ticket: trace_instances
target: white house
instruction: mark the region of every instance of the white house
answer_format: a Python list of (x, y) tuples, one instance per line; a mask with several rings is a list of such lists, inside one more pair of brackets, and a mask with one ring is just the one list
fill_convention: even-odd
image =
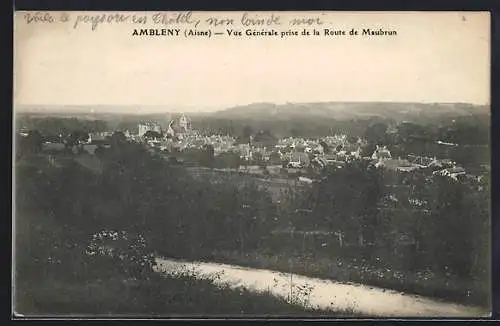
[(391, 153), (390, 152), (387, 148), (386, 146), (378, 146), (377, 144), (376, 149), (372, 155), (372, 159), (374, 160), (378, 160), (391, 159), (392, 157)]
[(461, 167), (456, 167), (452, 168), (449, 168), (438, 171), (436, 171), (432, 174), (437, 174), (443, 176), (449, 177), (456, 180), (460, 175), (465, 175), (466, 173), (465, 169)]

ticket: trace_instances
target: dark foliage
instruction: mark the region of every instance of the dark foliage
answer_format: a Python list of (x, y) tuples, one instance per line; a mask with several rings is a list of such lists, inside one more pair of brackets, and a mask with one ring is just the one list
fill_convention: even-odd
[(33, 130), (28, 132), (26, 136), (17, 135), (15, 139), (16, 143), (16, 156), (19, 157), (26, 155), (33, 154), (38, 152), (42, 149), (42, 145), (44, 140), (42, 135), (37, 130)]
[[(489, 174), (484, 174), (480, 180), (466, 178), (455, 180), (449, 177), (433, 176), (432, 172), (418, 171), (407, 173), (398, 173), (382, 169), (370, 168), (365, 161), (348, 164), (345, 168), (330, 170), (322, 181), (312, 186), (290, 194), (280, 218), (301, 230), (320, 230), (331, 233), (328, 247), (337, 255), (349, 259), (358, 259), (369, 265), (383, 263), (392, 269), (411, 272), (432, 271), (436, 277), (455, 278), (467, 283), (470, 290), (461, 293), (462, 298), (480, 301), (484, 304), (488, 303), (489, 265), (489, 243), (490, 203)], [(317, 257), (324, 250), (317, 243), (295, 249), (303, 253), (305, 249)], [(293, 247), (284, 245), (280, 250)]]
[(150, 140), (160, 139), (162, 138), (162, 134), (156, 131), (150, 130), (148, 130), (143, 136), (145, 139)]
[[(16, 168), (16, 249), (16, 260), (17, 304), (29, 312), (80, 313), (221, 313), (264, 313), (270, 309), (274, 311), (304, 311), (266, 295), (252, 296), (246, 291), (234, 292), (228, 288), (219, 290), (205, 281), (159, 280), (152, 272), (153, 263), (151, 254), (155, 252), (176, 257), (200, 257), (215, 249), (248, 251), (257, 248), (272, 228), (275, 207), (267, 194), (251, 183), (240, 184), (224, 178), (216, 182), (206, 179), (195, 180), (182, 170), (171, 166), (160, 156), (151, 154), (140, 144), (118, 141), (123, 138), (116, 134), (117, 141), (109, 148), (100, 148), (97, 154), (102, 162), (101, 174), (86, 169), (71, 157), (57, 156), (58, 166), (49, 164), (46, 160), (36, 161), (33, 156), (20, 160)], [(42, 291), (50, 285), (53, 289), (53, 296), (43, 299)], [(136, 280), (133, 288), (125, 284), (128, 279)], [(73, 300), (64, 299), (65, 291), (72, 294)], [(129, 300), (120, 300), (120, 293)]]
[(67, 137), (72, 132), (79, 130), (81, 130), (87, 133), (107, 131), (108, 127), (107, 122), (100, 120), (70, 118), (48, 117), (38, 117), (22, 116), (17, 119), (17, 128), (22, 128), (30, 130), (37, 130), (45, 137), (53, 136), (60, 137)]

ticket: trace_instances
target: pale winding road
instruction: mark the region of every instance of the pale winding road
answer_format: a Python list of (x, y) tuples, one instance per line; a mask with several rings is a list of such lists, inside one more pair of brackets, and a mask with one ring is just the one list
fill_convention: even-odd
[[(460, 305), (379, 288), (355, 284), (345, 284), (316, 278), (312, 278), (294, 274), (292, 275), (269, 270), (256, 269), (224, 264), (192, 262), (183, 262), (174, 260), (157, 258), (157, 270), (170, 274), (180, 270), (195, 270), (198, 278), (207, 278), (217, 272), (221, 277), (215, 282), (229, 284), (232, 288), (241, 286), (256, 292), (268, 291), (275, 296), (288, 297), (292, 291), (292, 297), (298, 298), (302, 305), (324, 310), (339, 311), (347, 311), (358, 315), (378, 317), (486, 317), (490, 313), (484, 309)], [(300, 286), (310, 287), (310, 291), (299, 290)], [(289, 287), (292, 282), (293, 288)]]

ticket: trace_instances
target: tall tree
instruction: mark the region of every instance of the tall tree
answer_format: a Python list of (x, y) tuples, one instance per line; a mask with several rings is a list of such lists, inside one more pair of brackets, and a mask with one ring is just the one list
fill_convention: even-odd
[(246, 143), (249, 143), (253, 134), (253, 129), (251, 126), (247, 125), (243, 128), (242, 135), (242, 141)]
[(43, 141), (43, 137), (38, 130), (33, 130), (28, 132), (28, 135), (24, 137), (22, 136), (17, 136), (16, 139), (18, 142), (18, 151), (16, 154), (19, 156), (30, 153), (35, 153), (39, 152), (42, 148)]
[(371, 125), (366, 129), (365, 134), (365, 139), (366, 139), (368, 143), (376, 145), (379, 144), (379, 145), (387, 143), (386, 142), (386, 133), (388, 128), (387, 124), (380, 122)]

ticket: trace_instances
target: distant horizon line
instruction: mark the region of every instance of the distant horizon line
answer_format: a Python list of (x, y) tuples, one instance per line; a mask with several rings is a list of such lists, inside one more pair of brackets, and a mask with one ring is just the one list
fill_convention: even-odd
[[(108, 108), (115, 108), (111, 111), (92, 112), (95, 113), (120, 113), (119, 108), (134, 107), (144, 108), (145, 110), (126, 112), (130, 114), (161, 113), (160, 112), (147, 110), (153, 108), (164, 108), (164, 110), (172, 110), (164, 113), (181, 113), (185, 112), (194, 113), (214, 113), (233, 108), (249, 106), (258, 104), (285, 105), (290, 104), (294, 105), (307, 104), (336, 103), (372, 103), (415, 104), (426, 104), (431, 105), (435, 104), (456, 105), (485, 106), (491, 106), (490, 102), (481, 104), (472, 102), (448, 101), (437, 102), (413, 101), (363, 101), (358, 100), (354, 101), (331, 101), (303, 102), (276, 102), (266, 101), (254, 102), (243, 104), (238, 104), (215, 108), (216, 107), (206, 107), (202, 109), (191, 107), (186, 107), (175, 109), (173, 105), (159, 104), (78, 104), (23, 104), (13, 105), (14, 110), (29, 112), (44, 112), (57, 111), (63, 113), (63, 107), (71, 108), (92, 109), (92, 107)], [(67, 113), (76, 113), (74, 111)]]

